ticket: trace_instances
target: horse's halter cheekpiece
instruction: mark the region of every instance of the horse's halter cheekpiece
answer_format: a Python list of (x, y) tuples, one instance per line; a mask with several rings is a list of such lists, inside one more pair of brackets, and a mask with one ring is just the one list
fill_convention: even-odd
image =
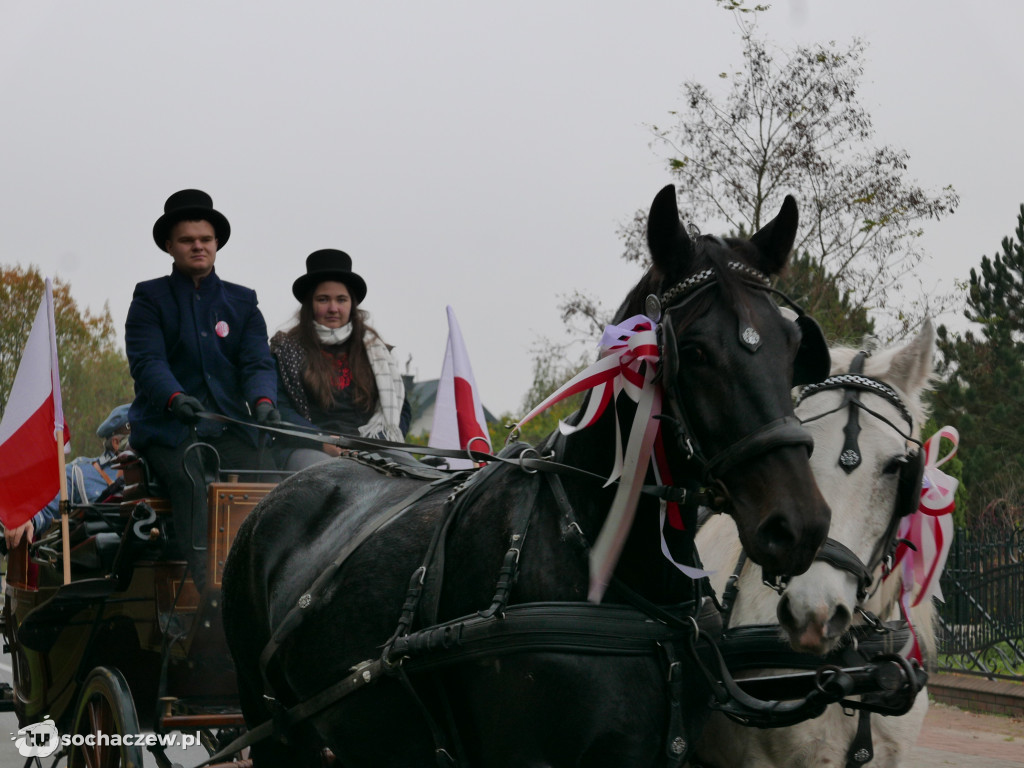
[[(717, 271), (709, 268), (692, 275), (666, 290), (660, 297), (648, 296), (645, 308), (647, 315), (657, 322), (661, 373), (667, 401), (676, 423), (680, 447), (688, 457), (701, 463), (704, 482), (715, 482), (730, 469), (752, 457), (783, 446), (804, 445), (811, 451), (814, 441), (795, 417), (783, 417), (760, 427), (713, 456), (708, 457), (703, 454), (686, 418), (677, 378), (679, 365), (677, 344), (670, 314), (687, 305), (719, 279)], [(758, 270), (738, 261), (729, 261), (726, 268), (736, 273), (744, 284), (780, 297), (797, 313), (797, 324), (803, 334), (794, 367), (794, 384), (807, 384), (824, 379), (830, 366), (827, 344), (818, 324), (787, 296), (771, 286), (769, 277)], [(755, 354), (761, 345), (761, 336), (746, 310), (739, 310), (738, 338), (742, 347)]]
[[(838, 407), (801, 422), (805, 424), (848, 408), (849, 414), (844, 430), (845, 440), (837, 462), (848, 475), (860, 466), (862, 459), (858, 439), (860, 433), (859, 414), (863, 411), (886, 423), (908, 441), (917, 444), (918, 450), (906, 453), (902, 458), (893, 512), (885, 534), (876, 545), (869, 561), (866, 565), (846, 546), (830, 538), (826, 539), (816, 558), (852, 574), (858, 580), (858, 602), (866, 597), (873, 582), (875, 569), (891, 557), (896, 545), (896, 532), (900, 519), (915, 512), (919, 505), (925, 462), (925, 456), (920, 441), (912, 437), (913, 417), (895, 389), (881, 381), (862, 375), (867, 352), (861, 351), (853, 359), (848, 373), (831, 376), (818, 383), (805, 386), (796, 401), (797, 406), (810, 396), (825, 391), (839, 389), (844, 391), (844, 398)], [(869, 392), (880, 397), (896, 408), (908, 425), (906, 433), (884, 416), (862, 404), (860, 398), (861, 392)]]

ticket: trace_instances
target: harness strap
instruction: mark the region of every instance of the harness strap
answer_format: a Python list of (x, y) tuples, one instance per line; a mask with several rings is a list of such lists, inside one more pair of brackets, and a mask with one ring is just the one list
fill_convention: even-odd
[(873, 581), (873, 574), (850, 548), (835, 539), (827, 538), (815, 556), (815, 560), (822, 561), (838, 569), (853, 575), (857, 582), (857, 599), (859, 604), (866, 596)]
[(105, 472), (98, 461), (93, 461), (92, 465), (101, 476), (108, 485), (108, 486), (114, 482), (109, 475)]
[(579, 523), (560, 477), (554, 474), (547, 475), (548, 482), (557, 506), (561, 513), (561, 528), (562, 538), (569, 541), (581, 551), (589, 551), (589, 543)]
[[(446, 512), (436, 526), (421, 567), (414, 573), (398, 626), (385, 646), (383, 657), (390, 658), (395, 640), (408, 634), (423, 595), (426, 578), (432, 575), (430, 592), (423, 621), (428, 627), (436, 623), (444, 572), (444, 552), (449, 528), (470, 497), (462, 495), (456, 503), (456, 495), (466, 486), (460, 486), (448, 500)], [(465, 753), (444, 682), (436, 673), (429, 676), (431, 686), (442, 711), (447, 731), (441, 727), (403, 668), (399, 666), (398, 670), (402, 683), (419, 708), (431, 732), (439, 765), (443, 768), (468, 765)], [(477, 613), (480, 618), (489, 618), (502, 615), (508, 602), (512, 587), (517, 580), (520, 555), (528, 531), (536, 511), (536, 496), (539, 483), (530, 483), (530, 496), (514, 508), (509, 547), (498, 575), (495, 594), (488, 609)], [(507, 451), (520, 453), (529, 446), (518, 444)], [(448, 751), (448, 743), (454, 746), (455, 757)], [(475, 480), (481, 475), (473, 475), (468, 483)]]
[(736, 466), (755, 456), (783, 447), (801, 445), (807, 447), (809, 454), (813, 447), (813, 438), (795, 416), (787, 416), (770, 423), (735, 443), (706, 462), (704, 469), (704, 477), (720, 477)]
[(437, 489), (451, 484), (460, 478), (462, 474), (456, 474), (421, 486), (407, 497), (367, 523), (361, 530), (345, 543), (339, 555), (321, 574), (286, 615), (261, 653), (259, 663), (264, 685), (265, 695), (276, 698), (273, 687), (269, 679), (269, 665), (286, 638), (302, 623), (309, 609), (317, 607), (326, 589), (330, 585), (342, 563), (367, 539), (420, 499)]
[[(424, 702), (403, 668), (399, 667), (396, 672), (397, 676), (419, 709), (431, 733), (435, 746), (435, 752), (438, 768), (458, 768), (462, 766), (468, 766), (461, 749), (461, 745), (456, 737), (457, 751), (461, 759), (456, 761), (446, 747), (446, 739), (445, 732)], [(446, 720), (450, 728), (452, 727), (451, 710), (442, 684), (437, 680), (436, 689), (441, 699), (442, 708), (446, 716)]]
[[(859, 435), (861, 428), (859, 421), (860, 390), (855, 388), (845, 390), (844, 403), (849, 404), (849, 416), (843, 431), (845, 440), (839, 460), (839, 464), (848, 475), (860, 465), (862, 459), (858, 443)], [(867, 356), (866, 351), (860, 351), (852, 362), (850, 368), (850, 373), (854, 375), (862, 374), (865, 360)]]
[[(197, 415), (203, 419), (239, 425), (267, 432), (334, 445), (346, 450), (386, 450), (404, 453), (449, 458), (469, 459), (480, 464), (503, 463), (516, 467), (529, 473), (540, 472), (561, 474), (598, 482), (603, 486), (607, 481), (607, 477), (584, 469), (545, 458), (533, 451), (524, 451), (512, 457), (503, 452), (497, 455), (472, 449), (462, 450), (436, 448), (372, 438), (356, 437), (321, 430), (303, 432), (294, 426), (288, 428), (260, 425), (215, 413), (203, 411)], [(684, 503), (689, 495), (686, 489), (672, 486), (643, 485), (640, 492), (645, 495), (672, 502)], [(699, 503), (713, 503), (709, 493), (706, 502), (703, 498)]]
[(745, 549), (741, 548), (738, 558), (732, 573), (728, 580), (721, 596), (720, 609), (722, 615), (723, 625), (723, 629), (728, 629), (731, 616), (731, 612), (740, 591), (739, 586), (739, 578), (748, 559)]
[(669, 713), (669, 720), (665, 738), (665, 755), (667, 768), (677, 768), (684, 765), (692, 747), (692, 740), (687, 739), (688, 734), (682, 709), (683, 687), (683, 676), (680, 672), (682, 663), (671, 640), (660, 644), (666, 660)]
[(386, 672), (381, 659), (356, 666), (351, 674), (310, 698), (283, 711), (276, 717), (248, 730), (216, 753), (198, 765), (197, 768), (222, 761), (248, 747), (273, 736), (281, 728), (287, 730), (292, 725), (315, 715), (355, 691), (376, 680)]
[(872, 761), (874, 755), (872, 734), (870, 718), (872, 713), (863, 709), (859, 711), (857, 731), (847, 753), (846, 768), (858, 768)]

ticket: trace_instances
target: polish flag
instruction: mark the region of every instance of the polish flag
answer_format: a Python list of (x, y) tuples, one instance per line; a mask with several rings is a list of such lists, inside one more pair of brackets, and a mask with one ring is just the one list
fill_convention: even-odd
[(63, 431), (64, 452), (68, 452), (70, 438), (64, 420), (60, 390), (51, 281), (47, 278), (43, 297), (31, 329), (0, 424), (0, 520), (6, 528), (15, 528), (29, 520), (58, 494), (63, 469), (56, 445), (59, 431)]
[[(452, 307), (447, 306), (449, 336), (435, 402), (434, 418), (428, 446), (449, 449), (482, 451), (489, 452), (491, 447), (482, 406), (461, 332)], [(448, 459), (448, 466), (453, 469), (471, 468), (475, 463), (467, 459)]]

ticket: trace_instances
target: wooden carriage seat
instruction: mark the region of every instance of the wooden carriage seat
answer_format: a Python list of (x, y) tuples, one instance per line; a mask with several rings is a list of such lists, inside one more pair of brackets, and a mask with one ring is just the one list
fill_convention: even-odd
[(208, 486), (208, 505), (209, 509), (208, 526), (207, 578), (210, 586), (220, 590), (225, 560), (241, 524), (259, 501), (275, 487), (275, 483), (239, 482), (215, 482)]

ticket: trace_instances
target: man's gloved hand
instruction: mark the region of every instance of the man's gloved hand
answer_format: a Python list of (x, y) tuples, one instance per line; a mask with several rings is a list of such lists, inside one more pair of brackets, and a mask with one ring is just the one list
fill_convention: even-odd
[(280, 413), (273, 404), (267, 401), (260, 401), (255, 407), (255, 416), (258, 424), (266, 426), (275, 426), (281, 424), (282, 420)]
[(175, 418), (187, 425), (192, 425), (199, 421), (199, 413), (205, 410), (201, 402), (196, 398), (186, 395), (182, 393), (174, 397), (170, 405), (170, 409)]

